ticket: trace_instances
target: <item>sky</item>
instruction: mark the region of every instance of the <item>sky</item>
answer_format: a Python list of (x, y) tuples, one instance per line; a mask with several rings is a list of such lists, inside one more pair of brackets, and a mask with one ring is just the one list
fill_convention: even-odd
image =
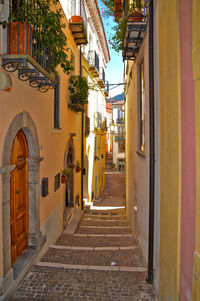
[[(112, 31), (111, 29), (114, 25), (114, 19), (110, 18), (109, 19), (102, 16), (103, 21), (107, 38), (110, 54), (111, 61), (107, 64), (106, 73), (106, 80), (108, 80), (109, 84), (122, 83), (123, 83), (123, 79), (124, 67), (123, 63), (122, 54), (121, 52), (118, 53), (112, 49), (110, 44), (109, 43), (109, 36)], [(123, 92), (124, 86), (123, 88), (123, 85), (113, 89), (109, 91), (109, 97), (112, 97)], [(103, 7), (101, 0), (98, 0), (98, 4), (100, 9), (100, 12)], [(110, 88), (112, 87), (111, 85)]]

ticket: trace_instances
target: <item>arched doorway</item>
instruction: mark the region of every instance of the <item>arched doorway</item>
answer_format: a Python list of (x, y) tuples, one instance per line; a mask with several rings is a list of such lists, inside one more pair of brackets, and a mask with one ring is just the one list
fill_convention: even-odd
[[(0, 173), (2, 177), (2, 235), (3, 275), (3, 282), (0, 281), (0, 290), (5, 291), (12, 281), (14, 272), (16, 278), (19, 272), (24, 269), (27, 263), (27, 255), (29, 259), (29, 263), (33, 261), (36, 255), (42, 247), (46, 240), (45, 236), (42, 236), (40, 228), (40, 163), (44, 159), (40, 157), (40, 150), (37, 129), (33, 120), (28, 112), (23, 111), (15, 116), (10, 124), (5, 136), (2, 157), (2, 165), (0, 168)], [(17, 223), (17, 229), (13, 230), (16, 226), (12, 224), (14, 217), (16, 220), (19, 216), (20, 223)], [(26, 256), (19, 256), (23, 251), (26, 247)], [(25, 212), (21, 212), (24, 206), (27, 201)], [(17, 266), (12, 263), (16, 260), (19, 264)], [(15, 206), (16, 213), (14, 215), (13, 206)], [(22, 191), (26, 193), (22, 197)], [(15, 240), (13, 235), (18, 236)], [(21, 213), (23, 215), (17, 215)], [(17, 180), (18, 184), (16, 185)]]
[(84, 165), (85, 173), (83, 177), (83, 195), (84, 199), (87, 199), (88, 197), (88, 158), (89, 157), (85, 156), (84, 161)]
[(28, 244), (28, 147), (26, 138), (22, 130), (19, 130), (16, 135), (13, 143), (11, 154), (11, 165), (15, 165), (15, 169), (11, 172), (10, 187), (10, 222), (11, 244), (11, 264), (13, 264), (20, 255)]
[[(66, 185), (66, 204), (67, 208), (68, 206), (72, 207), (74, 206), (73, 195), (73, 178), (74, 180), (73, 171), (72, 173), (69, 177), (68, 182)], [(74, 162), (74, 154), (73, 149), (71, 146), (68, 151), (67, 158), (66, 166), (73, 166)]]

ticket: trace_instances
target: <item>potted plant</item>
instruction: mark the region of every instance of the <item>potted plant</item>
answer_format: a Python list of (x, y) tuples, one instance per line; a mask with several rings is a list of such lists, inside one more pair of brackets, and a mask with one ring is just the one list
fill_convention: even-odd
[(133, 0), (133, 1), (130, 8), (129, 9), (129, 20), (135, 22), (140, 22), (142, 21), (144, 16), (142, 12), (143, 5), (141, 4), (141, 0)]
[[(8, 54), (29, 54), (31, 56), (34, 48), (34, 55), (37, 57), (45, 56), (48, 62), (48, 71), (52, 71), (60, 64), (64, 72), (67, 73), (73, 69), (67, 55), (68, 48), (67, 45), (67, 39), (63, 29), (67, 26), (62, 20), (64, 16), (61, 8), (56, 7), (60, 0), (51, 0), (42, 0), (38, 1), (32, 0), (27, 1), (18, 1), (18, 5), (13, 5), (10, 11), (9, 19), (6, 21), (0, 21), (0, 25), (5, 29), (7, 26), (8, 42)], [(52, 3), (56, 6), (55, 10), (52, 10)], [(28, 45), (28, 49), (26, 49), (26, 44)]]
[(82, 17), (80, 16), (75, 15), (71, 17), (72, 23), (81, 23), (82, 21)]
[(80, 163), (81, 162), (77, 161), (76, 166), (76, 171), (77, 173), (81, 171)]
[(71, 174), (72, 176), (72, 170), (71, 166), (69, 167), (68, 165), (66, 168), (61, 171), (62, 172), (61, 177), (61, 183), (66, 183), (66, 185), (70, 176)]
[(82, 76), (78, 75), (74, 75), (70, 77), (69, 82), (69, 88), (68, 88), (70, 92), (70, 99), (71, 103), (76, 104), (84, 104), (88, 103), (88, 99), (89, 89), (88, 83), (86, 78)]

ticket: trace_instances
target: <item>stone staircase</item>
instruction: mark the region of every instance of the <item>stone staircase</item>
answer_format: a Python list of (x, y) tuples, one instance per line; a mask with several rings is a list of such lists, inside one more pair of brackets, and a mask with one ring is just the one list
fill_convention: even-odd
[(149, 300), (156, 300), (152, 287), (145, 282), (146, 274), (146, 266), (141, 251), (133, 237), (126, 218), (124, 209), (116, 210), (93, 210), (85, 209), (78, 227), (74, 234), (70, 234), (66, 229), (55, 244), (50, 247), (39, 262), (38, 261), (18, 288), (11, 300), (46, 300), (96, 300), (109, 301), (114, 300), (118, 301)]

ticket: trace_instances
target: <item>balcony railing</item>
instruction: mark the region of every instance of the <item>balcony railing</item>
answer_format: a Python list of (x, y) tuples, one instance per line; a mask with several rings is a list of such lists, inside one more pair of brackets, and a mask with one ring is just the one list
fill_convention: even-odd
[(90, 70), (93, 74), (93, 75), (97, 77), (99, 73), (99, 58), (95, 50), (90, 50), (88, 53), (88, 61), (90, 66)]
[[(52, 62), (52, 56), (48, 49), (44, 47), (41, 41), (40, 36), (42, 30), (39, 26), (37, 27), (29, 24), (28, 19), (24, 11), (24, 21), (22, 21), (23, 18), (22, 13), (18, 14), (19, 7), (15, 8), (17, 12), (14, 14), (11, 7), (11, 1), (9, 1), (10, 5), (9, 7), (10, 15), (8, 18), (7, 25), (5, 30), (7, 33), (6, 37), (7, 41), (5, 46), (4, 44), (4, 53), (2, 57), (2, 67), (8, 72), (13, 72), (18, 71), (18, 78), (23, 81), (29, 81), (30, 86), (38, 89), (42, 92), (46, 92), (50, 87), (54, 87), (57, 82), (54, 75), (54, 66)], [(11, 19), (11, 13), (13, 14)]]
[(124, 38), (124, 42), (123, 59), (126, 60), (135, 60), (145, 36), (147, 25), (148, 9), (146, 6), (147, 1), (146, 0), (142, 0), (140, 3), (140, 8), (139, 12), (137, 12), (131, 13), (130, 11), (124, 14), (128, 15), (125, 32)]

